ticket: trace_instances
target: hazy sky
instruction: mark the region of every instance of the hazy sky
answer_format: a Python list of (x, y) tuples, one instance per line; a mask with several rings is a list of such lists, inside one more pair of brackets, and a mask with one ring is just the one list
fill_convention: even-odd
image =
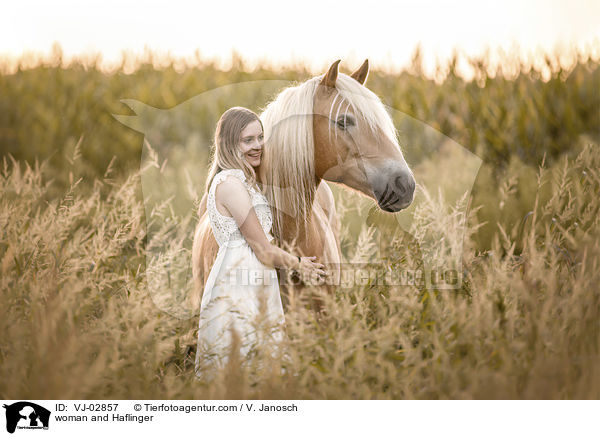
[(426, 0), (384, 2), (376, 0), (327, 2), (320, 0), (231, 2), (226, 0), (205, 2), (104, 0), (80, 1), (57, 0), (36, 2), (23, 0), (3, 4), (0, 16), (0, 55), (20, 55), (25, 49), (48, 54), (54, 41), (60, 42), (66, 56), (92, 51), (101, 52), (105, 61), (117, 61), (123, 48), (141, 54), (145, 46), (162, 53), (168, 52), (176, 56), (192, 56), (197, 48), (204, 57), (228, 58), (233, 48), (254, 65), (260, 58), (283, 64), (291, 59), (304, 61), (313, 70), (319, 70), (340, 57), (350, 70), (366, 58), (380, 68), (401, 67), (407, 64), (417, 44), (421, 43), (428, 64), (433, 66), (436, 56), (445, 60), (456, 46), (468, 54), (481, 54), (485, 47), (511, 49), (516, 41), (526, 52), (539, 48), (552, 51), (558, 43), (566, 47), (598, 44), (600, 37), (600, 1), (569, 0), (539, 1), (505, 1), (492, 2), (457, 0), (445, 2)]

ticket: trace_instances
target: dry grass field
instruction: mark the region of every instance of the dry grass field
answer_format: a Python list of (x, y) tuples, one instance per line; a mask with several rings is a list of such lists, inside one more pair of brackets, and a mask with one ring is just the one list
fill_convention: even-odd
[[(93, 69), (45, 67), (0, 76), (0, 85), (14, 100), (1, 99), (0, 139), (3, 154), (0, 177), (0, 397), (46, 399), (556, 399), (599, 399), (600, 395), (600, 169), (599, 131), (598, 62), (589, 60), (544, 82), (531, 71), (512, 78), (490, 77), (467, 83), (452, 75), (442, 85), (408, 74), (395, 78), (373, 72), (373, 87), (389, 104), (431, 124), (481, 156), (484, 162), (470, 196), (468, 212), (421, 187), (421, 202), (412, 209), (411, 232), (391, 232), (384, 257), (375, 238), (377, 231), (386, 232), (386, 214), (380, 211), (370, 221), (357, 214), (357, 204), (371, 201), (334, 186), (342, 227), (341, 244), (346, 262), (382, 260), (372, 268), (418, 269), (423, 259), (417, 247), (427, 238), (443, 239), (450, 247), (461, 246), (462, 284), (458, 290), (431, 290), (419, 283), (383, 286), (367, 281), (325, 297), (327, 316), (319, 320), (299, 303), (286, 309), (285, 358), (267, 359), (262, 348), (247, 368), (233, 362), (209, 384), (194, 378), (195, 339), (198, 317), (175, 317), (159, 308), (148, 292), (146, 253), (153, 248), (178, 240), (177, 250), (187, 253), (196, 217), (191, 210), (174, 229), (164, 217), (171, 213), (168, 204), (160, 204), (148, 215), (140, 192), (140, 171), (133, 169), (142, 139), (110, 118), (103, 103), (115, 110), (113, 100), (76, 99), (80, 92), (91, 94), (112, 83), (110, 96), (121, 96), (126, 83), (139, 83), (137, 90), (151, 88), (153, 72), (142, 69), (135, 76), (121, 76), (121, 85)], [(72, 96), (75, 111), (59, 113), (60, 99), (46, 95), (50, 88), (58, 95)], [(140, 144), (118, 150), (121, 162), (108, 164), (116, 145), (137, 140)], [(443, 263), (458, 252), (442, 250), (428, 254)], [(227, 74), (207, 72), (205, 90)], [(423, 177), (436, 177), (437, 166), (422, 164)], [(161, 284), (167, 294), (174, 287), (166, 273)], [(411, 85), (416, 90), (408, 103), (401, 97)], [(167, 264), (174, 275), (189, 264)], [(95, 126), (79, 146), (74, 145), (90, 125)], [(39, 83), (50, 76), (55, 77), (44, 91)], [(276, 73), (259, 71), (253, 74), (262, 79)], [(422, 156), (406, 156), (409, 162), (423, 162)], [(86, 84), (85, 90), (74, 90), (77, 83)], [(163, 89), (163, 96), (180, 101)], [(461, 162), (444, 162), (459, 169)], [(76, 139), (66, 138), (71, 127)], [(187, 81), (201, 73), (190, 72)], [(34, 113), (24, 113), (28, 104)]]

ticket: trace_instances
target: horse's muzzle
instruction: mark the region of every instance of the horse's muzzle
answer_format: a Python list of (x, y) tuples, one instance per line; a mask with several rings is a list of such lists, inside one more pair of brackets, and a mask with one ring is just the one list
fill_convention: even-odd
[(415, 187), (415, 180), (411, 172), (404, 169), (400, 169), (388, 177), (385, 183), (381, 183), (382, 186), (374, 189), (375, 196), (381, 209), (388, 212), (397, 212), (406, 208), (413, 202)]

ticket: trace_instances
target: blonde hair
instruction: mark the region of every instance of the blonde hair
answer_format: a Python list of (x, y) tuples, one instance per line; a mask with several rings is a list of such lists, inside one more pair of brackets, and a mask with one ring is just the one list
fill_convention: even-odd
[(248, 163), (240, 152), (238, 147), (241, 137), (241, 133), (251, 122), (256, 121), (260, 123), (262, 129), (262, 122), (256, 113), (249, 109), (242, 107), (232, 107), (223, 113), (217, 123), (215, 131), (213, 153), (204, 192), (208, 193), (211, 184), (216, 174), (223, 170), (230, 169), (242, 169), (248, 183), (256, 188), (257, 177), (254, 168)]

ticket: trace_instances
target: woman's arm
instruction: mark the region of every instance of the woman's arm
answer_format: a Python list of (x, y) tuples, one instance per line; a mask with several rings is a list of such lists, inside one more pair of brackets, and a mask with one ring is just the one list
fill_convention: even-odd
[(324, 265), (312, 261), (313, 257), (309, 258), (305, 257), (299, 262), (297, 256), (293, 255), (269, 242), (258, 219), (249, 194), (241, 181), (233, 176), (229, 176), (216, 187), (215, 198), (231, 215), (235, 220), (242, 234), (257, 257), (265, 265), (271, 267), (282, 267), (300, 269), (307, 273), (317, 272), (325, 275)]

